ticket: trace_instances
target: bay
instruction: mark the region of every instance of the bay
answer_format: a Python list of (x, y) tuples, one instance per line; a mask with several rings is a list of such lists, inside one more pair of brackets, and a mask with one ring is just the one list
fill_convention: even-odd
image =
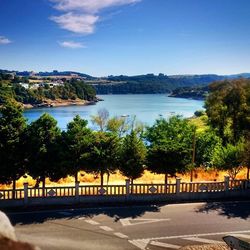
[(89, 127), (94, 128), (91, 122), (91, 115), (97, 114), (97, 111), (104, 108), (108, 110), (111, 116), (136, 116), (138, 120), (148, 125), (152, 125), (157, 118), (161, 117), (168, 118), (173, 115), (180, 115), (184, 117), (192, 117), (195, 111), (203, 109), (204, 101), (179, 98), (173, 98), (163, 94), (131, 95), (100, 95), (98, 96), (105, 101), (98, 102), (96, 105), (82, 106), (71, 106), (63, 107), (41, 108), (25, 110), (24, 115), (28, 120), (29, 123), (39, 118), (45, 112), (53, 116), (57, 121), (60, 128), (64, 130), (69, 122), (77, 115), (79, 115), (83, 118), (89, 120)]

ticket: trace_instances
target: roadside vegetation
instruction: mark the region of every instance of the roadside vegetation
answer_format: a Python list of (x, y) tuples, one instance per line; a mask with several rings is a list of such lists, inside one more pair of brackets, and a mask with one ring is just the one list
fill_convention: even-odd
[(206, 113), (200, 111), (196, 112), (197, 119), (184, 119), (178, 116), (173, 116), (167, 120), (163, 118), (157, 119), (152, 127), (145, 127), (133, 117), (110, 117), (107, 110), (101, 110), (91, 118), (97, 129), (92, 131), (88, 126), (88, 122), (77, 115), (68, 125), (66, 131), (62, 131), (58, 128), (56, 119), (45, 113), (38, 119), (30, 124), (24, 119), (21, 106), (16, 102), (7, 98), (1, 107), (0, 128), (0, 184), (12, 184), (15, 190), (17, 180), (22, 176), (29, 175), (36, 181), (36, 187), (41, 183), (45, 186), (45, 179), (52, 181), (57, 181), (68, 176), (74, 176), (75, 181), (81, 180), (82, 171), (95, 176), (100, 176), (101, 185), (104, 185), (104, 175), (109, 176), (118, 171), (132, 182), (143, 175), (145, 170), (157, 174), (165, 175), (165, 184), (172, 178), (180, 174), (189, 175), (192, 181), (197, 169), (226, 171), (233, 180), (244, 166), (248, 169), (246, 178), (249, 178), (250, 102), (250, 80), (239, 79), (241, 80), (219, 82), (213, 83), (210, 87), (210, 93), (205, 103)]

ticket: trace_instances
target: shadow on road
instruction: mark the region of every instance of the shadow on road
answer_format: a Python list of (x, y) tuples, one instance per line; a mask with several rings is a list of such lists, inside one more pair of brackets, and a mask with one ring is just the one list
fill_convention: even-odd
[(237, 217), (242, 219), (246, 219), (250, 218), (250, 211), (249, 202), (215, 202), (211, 203), (207, 203), (201, 206), (200, 208), (195, 211), (199, 213), (204, 213), (217, 212), (219, 215), (224, 216), (225, 216), (230, 219), (231, 218), (235, 218)]
[(109, 207), (92, 208), (74, 209), (61, 210), (49, 211), (39, 211), (28, 213), (12, 213), (8, 214), (9, 217), (13, 225), (20, 224), (20, 225), (31, 224), (35, 224), (42, 223), (49, 220), (60, 219), (75, 219), (81, 217), (91, 218), (98, 215), (106, 215), (114, 219), (115, 222), (117, 222), (121, 219), (130, 217), (134, 218), (142, 216), (146, 212), (156, 212), (160, 211), (160, 205), (145, 205), (143, 206), (131, 206)]

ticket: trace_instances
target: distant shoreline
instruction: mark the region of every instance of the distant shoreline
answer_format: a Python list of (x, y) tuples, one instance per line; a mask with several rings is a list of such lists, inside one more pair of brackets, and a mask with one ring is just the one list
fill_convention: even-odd
[(176, 98), (180, 98), (185, 99), (196, 100), (203, 101), (206, 99), (202, 97), (197, 97), (183, 96), (173, 95), (169, 95), (169, 97)]
[(95, 105), (97, 102), (102, 101), (104, 101), (100, 98), (96, 98), (98, 99), (91, 101), (76, 99), (78, 100), (61, 100), (63, 99), (55, 100), (47, 100), (43, 102), (40, 104), (21, 104), (25, 110), (31, 109), (42, 108), (53, 108), (60, 107), (77, 106), (82, 106)]

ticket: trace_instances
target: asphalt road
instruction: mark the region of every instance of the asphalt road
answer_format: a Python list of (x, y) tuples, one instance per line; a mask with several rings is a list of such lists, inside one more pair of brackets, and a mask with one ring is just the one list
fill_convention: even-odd
[(203, 244), (218, 243), (222, 242), (222, 237), (228, 235), (233, 235), (242, 238), (243, 240), (250, 241), (250, 201), (241, 201), (237, 202), (226, 202), (204, 203), (183, 204), (118, 207), (109, 207), (73, 209), (35, 212), (9, 213), (10, 220), (15, 226), (17, 235), (20, 240), (27, 241), (39, 246), (45, 250), (66, 250), (73, 249), (96, 250), (144, 249), (156, 250), (163, 249), (179, 249), (181, 246)]

